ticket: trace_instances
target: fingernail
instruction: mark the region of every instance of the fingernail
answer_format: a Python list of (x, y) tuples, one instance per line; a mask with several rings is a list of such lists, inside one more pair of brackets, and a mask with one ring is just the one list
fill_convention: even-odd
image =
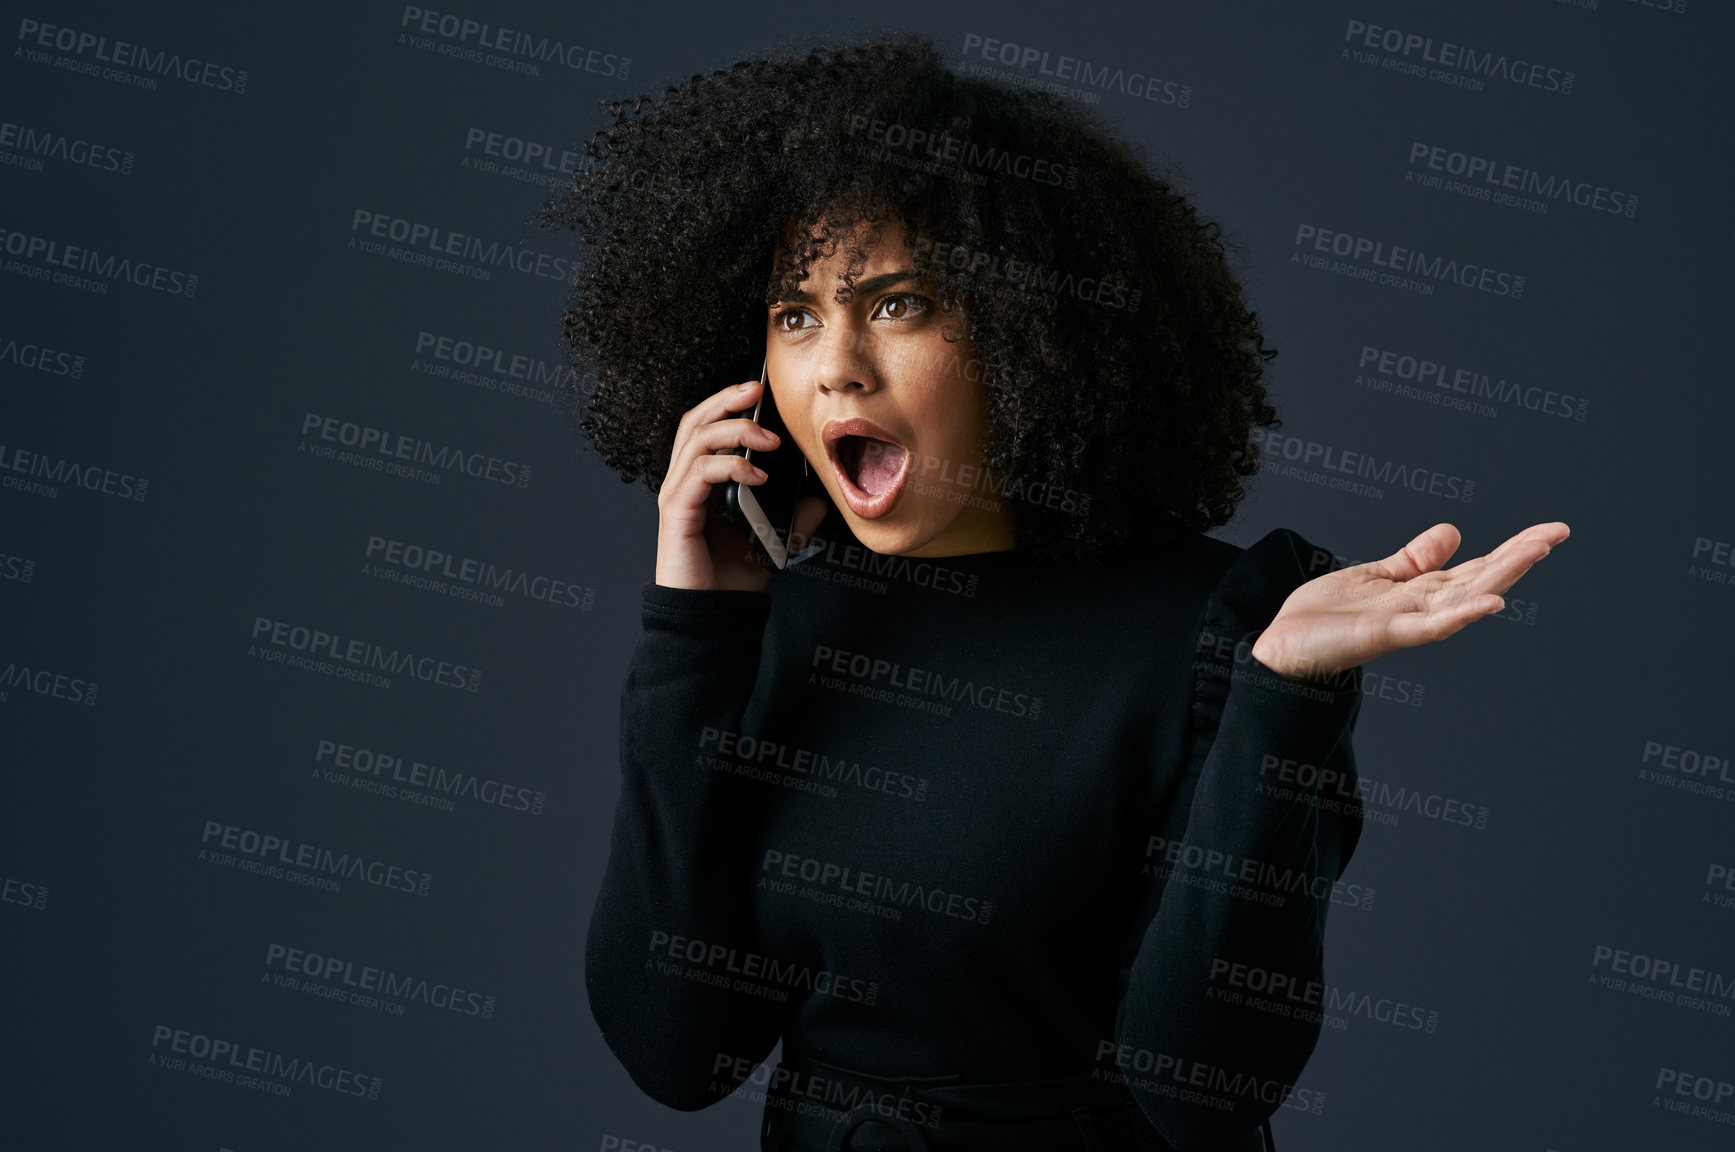
[(755, 476), (761, 479), (766, 478), (767, 474), (761, 469), (755, 466), (754, 465), (751, 469)]
[(756, 382), (750, 381), (749, 381), (738, 384), (735, 386), (738, 391), (745, 391), (751, 389)]

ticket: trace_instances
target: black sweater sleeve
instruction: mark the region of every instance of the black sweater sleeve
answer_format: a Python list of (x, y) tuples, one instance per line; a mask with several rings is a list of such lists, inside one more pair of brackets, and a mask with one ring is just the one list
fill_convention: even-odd
[(638, 1086), (657, 1101), (680, 1110), (695, 1110), (716, 1102), (733, 1087), (716, 1069), (742, 1058), (757, 1063), (773, 1050), (782, 1029), (785, 1006), (688, 977), (728, 971), (728, 956), (755, 952), (745, 840), (752, 799), (736, 776), (706, 766), (722, 732), (737, 732), (754, 686), (771, 596), (763, 592), (676, 589), (648, 583), (643, 591), (643, 633), (628, 672), (620, 710), (621, 785), (607, 866), (589, 924), (584, 974), (592, 1013), (606, 1041)]
[(1249, 651), (1288, 593), (1310, 576), (1301, 557), (1320, 554), (1293, 532), (1279, 528), (1242, 554), (1222, 578), (1206, 609), (1195, 673), (1190, 805), (1179, 840), (1165, 844), (1166, 880), (1152, 885), (1160, 895), (1154, 915), (1144, 914), (1117, 1025), (1117, 1060), (1139, 1105), (1165, 1138), (1182, 1152), (1203, 1150), (1257, 1129), (1283, 1103), (1317, 1043), (1321, 1022), (1325, 917), (1331, 891), (1352, 855), (1362, 826), (1351, 737), (1361, 700), (1359, 667), (1321, 689), (1288, 681), (1254, 659)]

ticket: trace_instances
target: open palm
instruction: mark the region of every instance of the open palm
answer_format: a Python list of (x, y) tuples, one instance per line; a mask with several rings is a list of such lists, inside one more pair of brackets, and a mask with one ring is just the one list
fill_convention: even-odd
[(1447, 569), (1442, 566), (1459, 549), (1460, 533), (1450, 522), (1433, 525), (1389, 557), (1332, 572), (1306, 582), (1291, 593), (1253, 648), (1254, 659), (1291, 680), (1323, 680), (1389, 652), (1442, 640), (1476, 620), (1505, 609), (1503, 594), (1534, 564), (1570, 535), (1566, 523), (1551, 522), (1528, 527), (1489, 553)]

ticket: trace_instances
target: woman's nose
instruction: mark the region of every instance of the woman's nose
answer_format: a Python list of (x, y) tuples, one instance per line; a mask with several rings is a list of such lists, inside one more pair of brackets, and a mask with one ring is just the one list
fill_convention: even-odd
[(825, 391), (869, 393), (878, 389), (880, 383), (878, 369), (874, 358), (871, 337), (847, 326), (832, 329), (820, 351), (814, 379), (817, 387)]

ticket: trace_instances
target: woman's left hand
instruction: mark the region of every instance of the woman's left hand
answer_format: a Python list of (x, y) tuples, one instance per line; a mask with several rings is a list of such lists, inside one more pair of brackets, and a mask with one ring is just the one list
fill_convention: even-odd
[(1291, 593), (1252, 649), (1253, 658), (1289, 680), (1322, 681), (1392, 651), (1442, 640), (1478, 619), (1505, 609), (1504, 592), (1570, 534), (1566, 523), (1552, 522), (1533, 526), (1512, 537), (1489, 554), (1443, 569), (1460, 544), (1460, 532), (1450, 523), (1436, 524), (1390, 557), (1331, 572), (1304, 583)]

